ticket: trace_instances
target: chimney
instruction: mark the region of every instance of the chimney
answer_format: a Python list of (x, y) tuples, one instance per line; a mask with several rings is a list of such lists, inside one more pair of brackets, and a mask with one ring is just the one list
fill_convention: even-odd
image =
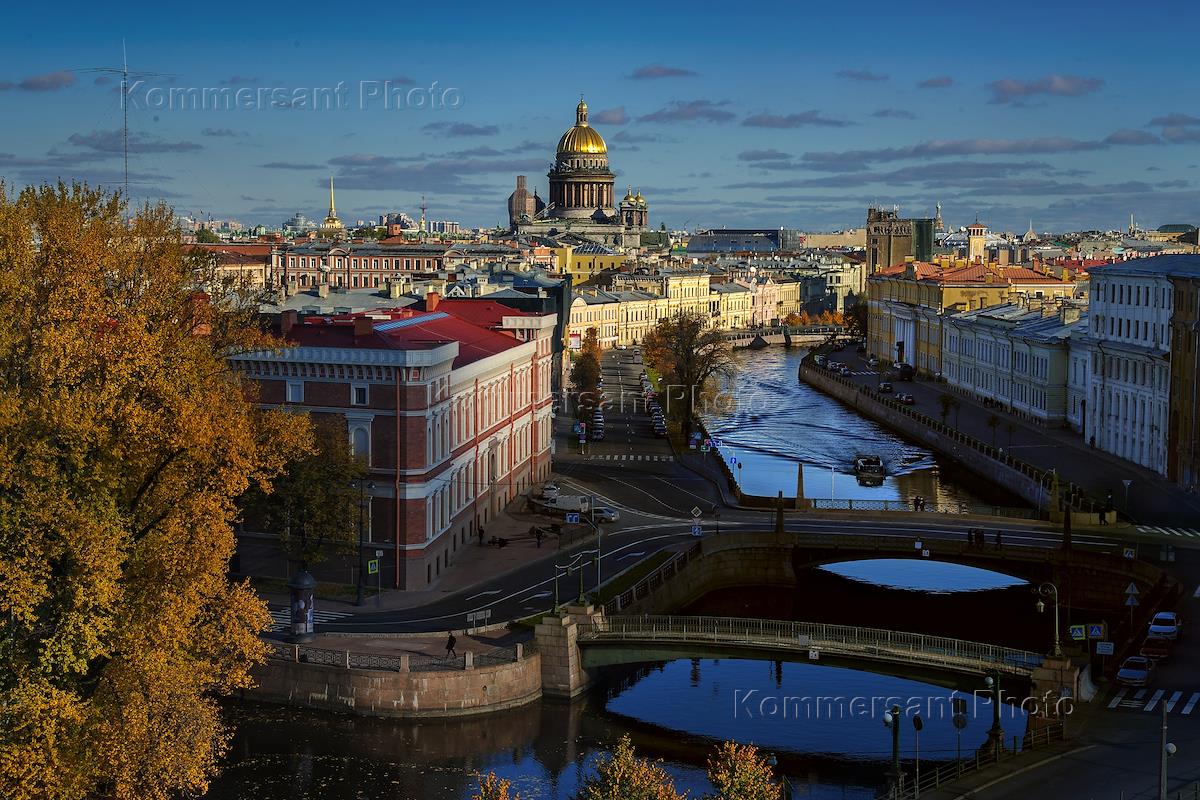
[(1009, 265), (1011, 256), (1010, 251), (1006, 248), (1000, 248), (998, 252), (999, 258), (999, 263), (1001, 266), (1005, 266)]
[(281, 315), (280, 320), (281, 334), (286, 337), (292, 328), (298, 324), (299, 320), (299, 316), (297, 310), (285, 310)]
[(375, 320), (365, 315), (361, 315), (354, 318), (354, 336), (358, 337), (370, 335), (373, 331), (374, 324)]
[(389, 282), (387, 295), (389, 299), (397, 299), (403, 294), (403, 283), (398, 280), (393, 280)]
[(436, 310), (440, 300), (440, 294), (436, 291), (429, 291), (426, 295), (426, 311), (431, 312)]
[(323, 298), (327, 298), (329, 295), (329, 285), (326, 283), (322, 283), (317, 285), (317, 296)]
[(1077, 305), (1064, 303), (1060, 310), (1059, 317), (1062, 324), (1067, 325), (1077, 322), (1081, 316), (1080, 309)]

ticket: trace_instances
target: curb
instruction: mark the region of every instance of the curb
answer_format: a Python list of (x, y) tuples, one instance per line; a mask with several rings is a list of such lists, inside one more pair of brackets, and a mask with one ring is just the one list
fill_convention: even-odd
[(1067, 751), (1049, 756), (1005, 775), (996, 777), (981, 785), (952, 796), (954, 800), (965, 800), (978, 794), (1000, 783), (1030, 771), (1057, 761), (1063, 758), (1095, 748), (1094, 744), (1077, 747)]

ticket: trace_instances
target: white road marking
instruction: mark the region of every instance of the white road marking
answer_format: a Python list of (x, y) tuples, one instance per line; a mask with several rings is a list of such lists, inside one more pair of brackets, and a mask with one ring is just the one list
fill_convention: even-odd
[(1166, 691), (1162, 689), (1158, 689), (1154, 693), (1149, 701), (1143, 710), (1149, 712), (1155, 708)]
[(1200, 699), (1200, 692), (1194, 692), (1182, 710), (1181, 713), (1185, 715), (1190, 715), (1190, 714)]
[(1108, 705), (1108, 709), (1112, 709), (1121, 703), (1128, 690), (1127, 688), (1121, 688)]
[(496, 594), (500, 594), (502, 590), (492, 590), (481, 592), (466, 598), (468, 601), (479, 597), (495, 595)]
[(1132, 699), (1135, 701), (1140, 701), (1145, 695), (1147, 690), (1144, 688), (1138, 690), (1135, 694)]
[(619, 560), (636, 557), (640, 557), (645, 555), (644, 551), (639, 552), (630, 553), (620, 556)]
[(1166, 710), (1168, 713), (1172, 712), (1175, 706), (1182, 697), (1182, 691), (1175, 691), (1165, 705)]
[(1200, 585), (1198, 585), (1193, 594), (1194, 599), (1195, 598), (1200, 598)]

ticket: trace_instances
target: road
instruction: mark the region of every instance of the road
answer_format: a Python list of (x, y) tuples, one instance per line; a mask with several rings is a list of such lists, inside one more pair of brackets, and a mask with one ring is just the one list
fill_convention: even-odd
[[(693, 510), (698, 508), (704, 536), (730, 535), (739, 530), (770, 529), (774, 527), (774, 513), (723, 507), (712, 483), (679, 464), (665, 439), (655, 438), (640, 398), (640, 367), (625, 350), (607, 353), (602, 365), (603, 384), (613, 404), (606, 416), (606, 439), (582, 447), (569, 434), (569, 425), (562, 423), (555, 467), (564, 493), (595, 494), (598, 503), (620, 510), (620, 522), (600, 527), (601, 577), (609, 576), (664, 548), (678, 547), (692, 541)], [(355, 613), (327, 622), (321, 630), (366, 633), (445, 630), (464, 626), (466, 613), (490, 608), (492, 623), (521, 618), (552, 607), (556, 564), (568, 561), (572, 553), (558, 551), (490, 581), (415, 609)], [(929, 520), (900, 516), (893, 520), (853, 520), (802, 515), (785, 517), (785, 530), (801, 533), (868, 535), (910, 534), (923, 537), (964, 540), (967, 529), (979, 523), (941, 515)], [(1060, 546), (1060, 533), (1037, 523), (1014, 520), (988, 524), (989, 530), (1001, 529), (1006, 542), (1051, 548)], [(1073, 541), (1082, 546), (1118, 547), (1120, 538), (1077, 531)], [(559, 589), (564, 600), (578, 593), (578, 575), (560, 578)], [(585, 592), (596, 587), (595, 569), (584, 573)], [(594, 550), (593, 543), (580, 544), (577, 550)]]

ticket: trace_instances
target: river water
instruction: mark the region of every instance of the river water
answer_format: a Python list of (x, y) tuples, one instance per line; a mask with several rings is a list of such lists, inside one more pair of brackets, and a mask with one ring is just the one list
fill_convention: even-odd
[[(569, 704), (543, 700), (518, 709), (466, 720), (392, 721), (232, 704), (227, 711), (236, 732), (226, 768), (207, 795), (208, 800), (456, 800), (471, 797), (478, 773), (492, 771), (512, 780), (522, 798), (570, 799), (599, 757), (623, 734), (629, 734), (640, 754), (661, 760), (678, 785), (696, 797), (712, 790), (705, 777), (705, 761), (715, 744), (727, 739), (753, 743), (774, 754), (796, 794), (818, 798), (872, 798), (883, 785), (890, 755), (890, 733), (881, 722), (881, 713), (895, 701), (906, 710), (901, 747), (906, 770), (912, 771), (915, 752), (911, 714), (919, 713), (924, 723), (919, 742), (922, 769), (972, 755), (984, 743), (992, 712), (987, 695), (959, 687), (968, 703), (966, 726), (960, 733), (952, 722), (952, 689), (911, 679), (813, 662), (794, 663), (727, 659), (687, 659), (612, 670), (585, 698)], [(804, 618), (953, 635), (972, 632), (956, 627), (961, 618), (998, 643), (1030, 647), (1029, 587), (1009, 577), (957, 565), (910, 561), (879, 561), (834, 565), (812, 571), (803, 588), (787, 599), (764, 588), (740, 590), (738, 600), (758, 598), (745, 612), (785, 616)], [(688, 611), (738, 613), (727, 596), (716, 592)], [(1002, 725), (1010, 737), (1025, 732), (1024, 712), (1005, 706)]]
[[(719, 439), (720, 451), (711, 455), (733, 461), (733, 471), (745, 493), (773, 497), (781, 490), (785, 497), (796, 497), (798, 465), (803, 465), (804, 497), (812, 499), (905, 500), (919, 494), (930, 503), (952, 504), (971, 503), (1017, 506), (1025, 504), (1010, 493), (981, 480), (957, 465), (861, 416), (843, 404), (798, 380), (798, 369), (805, 350), (773, 347), (757, 351), (739, 350), (733, 356), (739, 371), (717, 396), (709, 399), (703, 416), (709, 433)], [(854, 458), (861, 453), (881, 456), (888, 474), (881, 486), (861, 486), (853, 472)]]
[[(227, 715), (236, 732), (224, 771), (206, 796), (208, 800), (456, 800), (471, 797), (479, 773), (492, 771), (512, 780), (522, 799), (571, 799), (597, 759), (623, 734), (629, 734), (640, 754), (661, 760), (680, 788), (696, 796), (710, 791), (704, 764), (714, 745), (727, 738), (755, 744), (773, 753), (797, 795), (818, 798), (872, 798), (883, 785), (890, 755), (890, 733), (881, 722), (882, 711), (894, 701), (924, 719), (919, 745), (923, 766), (970, 757), (984, 743), (992, 712), (988, 698), (965, 689), (969, 714), (961, 732), (951, 720), (951, 689), (902, 677), (814, 663), (702, 659), (640, 665), (607, 672), (601, 685), (573, 704), (543, 700), (509, 711), (464, 720), (392, 721), (232, 704)], [(796, 380), (801, 351), (773, 349), (737, 353), (740, 370), (731, 387), (738, 403), (710, 411), (705, 422), (729, 455), (742, 462), (741, 481), (749, 494), (794, 496), (797, 464), (803, 464), (806, 496), (864, 499), (907, 499), (916, 493), (938, 502), (1018, 504), (1015, 499), (976, 480)], [(823, 621), (952, 636), (1043, 651), (1051, 635), (1020, 580), (962, 566), (910, 560), (878, 560), (813, 569), (797, 589), (750, 587), (705, 596), (687, 612)], [(861, 487), (851, 472), (853, 457), (861, 451), (881, 455), (889, 471), (882, 487)], [(902, 729), (902, 756), (910, 773), (916, 757), (913, 727), (907, 718)], [(1009, 736), (1025, 732), (1024, 712), (1005, 706), (1003, 725)]]

